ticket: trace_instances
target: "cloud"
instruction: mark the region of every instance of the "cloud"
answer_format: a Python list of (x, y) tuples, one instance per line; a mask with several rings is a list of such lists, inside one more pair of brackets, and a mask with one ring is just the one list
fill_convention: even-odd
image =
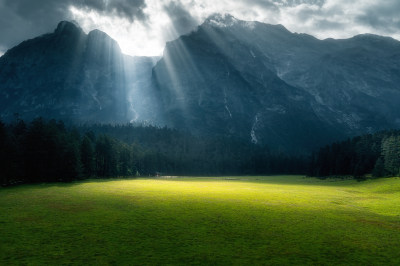
[(384, 1), (380, 1), (364, 8), (362, 15), (357, 16), (356, 20), (358, 23), (367, 25), (376, 30), (379, 31), (385, 32), (389, 34), (398, 32), (400, 28), (400, 1), (396, 0), (388, 0)]
[(53, 31), (60, 20), (76, 20), (86, 32), (96, 28), (105, 31), (119, 42), (124, 52), (131, 54), (145, 55), (160, 54), (166, 41), (171, 40), (194, 29), (212, 13), (229, 13), (239, 19), (248, 20), (255, 20), (272, 24), (282, 24), (291, 31), (311, 34), (319, 38), (345, 38), (362, 33), (372, 33), (391, 36), (400, 39), (400, 0), (386, 0), (382, 1), (370, 0), (240, 0), (233, 1), (226, 0), (97, 0), (0, 0), (0, 47), (9, 48), (21, 41), (44, 33)]
[(260, 7), (266, 9), (272, 9), (276, 11), (280, 10), (279, 9), (279, 4), (281, 4), (281, 1), (263, 0), (248, 0), (247, 3), (249, 5)]
[(0, 46), (11, 47), (26, 39), (32, 38), (45, 33), (53, 31), (60, 20), (72, 20), (73, 16), (70, 11), (70, 7), (74, 6), (84, 10), (93, 10), (104, 16), (116, 16), (124, 18), (132, 23), (136, 20), (146, 20), (146, 17), (142, 10), (146, 7), (145, 0), (33, 0), (0, 0), (0, 33)]
[(320, 38), (326, 38), (330, 37), (337, 38), (346, 38), (363, 33), (372, 33), (380, 35), (387, 35), (396, 38), (400, 37), (399, 17), (400, 11), (400, 2), (396, 0), (374, 1), (376, 0), (355, 0), (351, 1), (345, 0), (325, 0), (323, 1), (301, 1), (304, 3), (288, 5), (281, 7), (280, 23), (284, 25), (291, 31), (308, 33)]
[(36, 3), (36, 1), (18, 1), (0, 0), (0, 46), (8, 47), (9, 48), (17, 44), (25, 39), (32, 38), (50, 31), (54, 28), (57, 22), (62, 19), (67, 19), (66, 14), (64, 15), (56, 9), (54, 13), (52, 10), (53, 6), (47, 6), (42, 9), (34, 7), (31, 3)]
[[(73, 6), (81, 8), (95, 10), (106, 15), (119, 15), (133, 21), (137, 18), (141, 20), (145, 18), (143, 10), (146, 7), (145, 0), (34, 0), (36, 1), (28, 0), (3, 0), (4, 7), (13, 11), (17, 14), (23, 17), (31, 20), (38, 19), (48, 19), (48, 16), (59, 18), (62, 17), (69, 16), (68, 7)], [(38, 17), (38, 15), (47, 15), (44, 17)]]
[(185, 7), (180, 1), (172, 1), (165, 5), (164, 9), (168, 16), (171, 21), (172, 27), (171, 31), (165, 37), (166, 39), (171, 40), (188, 33), (194, 29), (198, 26), (200, 21), (196, 20)]

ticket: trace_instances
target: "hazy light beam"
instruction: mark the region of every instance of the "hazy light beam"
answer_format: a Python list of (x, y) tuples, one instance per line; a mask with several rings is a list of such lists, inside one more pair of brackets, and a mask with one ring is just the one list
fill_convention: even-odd
[[(179, 16), (179, 11), (182, 11), (182, 23), (187, 22), (184, 16), (190, 16), (190, 20), (200, 24), (210, 15), (216, 13), (229, 13), (241, 20), (258, 21), (273, 24), (282, 24), (292, 32), (307, 33), (320, 38), (346, 38), (363, 33), (371, 33), (389, 36), (400, 39), (400, 18), (396, 17), (394, 10), (400, 9), (400, 5), (394, 0), (378, 1), (368, 0), (356, 0), (352, 1), (344, 0), (271, 0), (267, 1), (255, 0), (242, 0), (234, 1), (222, 0), (218, 1), (210, 0), (146, 0), (143, 12), (145, 19), (130, 20), (117, 14), (105, 14), (95, 10), (91, 10), (77, 6), (71, 6), (69, 10), (76, 21), (87, 31), (97, 28), (108, 33), (112, 37), (118, 41), (124, 53), (132, 55), (161, 55), (166, 42), (177, 38), (184, 33), (177, 30), (170, 16)], [(168, 6), (176, 7), (172, 13)], [(186, 31), (188, 27), (177, 27)], [(193, 30), (197, 29), (194, 25)]]

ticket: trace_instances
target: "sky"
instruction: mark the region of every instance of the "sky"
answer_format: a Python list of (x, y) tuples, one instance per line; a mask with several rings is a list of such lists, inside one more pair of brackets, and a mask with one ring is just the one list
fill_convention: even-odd
[(228, 13), (239, 19), (283, 25), (292, 32), (307, 33), (321, 39), (328, 38), (346, 38), (363, 33), (370, 33), (389, 36), (400, 40), (400, 0), (234, 0), (86, 0), (0, 0), (0, 55), (20, 42), (49, 32), (53, 32), (60, 20), (73, 20), (79, 23), (85, 32), (95, 29), (99, 29), (107, 33), (119, 43), (123, 52), (132, 55), (141, 55), (150, 56), (161, 55), (166, 42), (177, 38), (192, 31), (209, 16), (215, 13)]

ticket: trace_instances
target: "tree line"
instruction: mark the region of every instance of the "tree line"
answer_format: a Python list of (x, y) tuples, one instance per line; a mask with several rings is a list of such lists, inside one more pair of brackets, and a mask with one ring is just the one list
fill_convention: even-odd
[(82, 125), (76, 126), (66, 125), (61, 121), (38, 119), (28, 122), (18, 119), (14, 122), (7, 124), (0, 122), (0, 181), (2, 185), (9, 185), (23, 183), (50, 182), (66, 182), (88, 178), (107, 178), (133, 176), (178, 175), (255, 175), (278, 174), (303, 174), (307, 173), (308, 158), (300, 156), (291, 156), (233, 138), (196, 136), (189, 133), (167, 128), (163, 128), (146, 125), (135, 125), (131, 124), (121, 125)]
[(38, 118), (28, 123), (18, 119), (13, 123), (5, 124), (0, 121), (0, 185), (9, 185), (22, 183), (51, 182), (59, 181), (64, 182), (88, 178), (103, 178), (166, 175), (199, 175), (203, 176), (216, 175), (258, 175), (281, 174), (306, 174), (323, 178), (331, 176), (352, 176), (360, 179), (371, 173), (375, 177), (400, 175), (400, 131), (387, 131), (355, 137), (344, 141), (325, 146), (310, 156), (294, 156), (270, 150), (266, 147), (252, 144), (239, 139), (228, 137), (213, 137), (199, 136), (169, 128), (163, 128), (147, 125), (128, 124), (124, 125), (96, 124), (74, 126), (66, 125), (61, 121), (49, 120)]
[(400, 175), (400, 130), (391, 130), (355, 137), (342, 142), (337, 142), (322, 148), (317, 152), (312, 154), (308, 174), (311, 176), (325, 177), (332, 176), (352, 176), (361, 179), (370, 174), (375, 177), (388, 177)]

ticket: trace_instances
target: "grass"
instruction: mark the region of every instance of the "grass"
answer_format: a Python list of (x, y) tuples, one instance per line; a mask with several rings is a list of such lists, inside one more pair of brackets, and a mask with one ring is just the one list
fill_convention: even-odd
[(312, 264), (327, 265), (400, 265), (400, 178), (370, 180), (363, 182), (348, 180), (325, 181), (297, 176), (273, 176), (267, 177), (202, 178), (107, 180), (94, 180), (69, 184), (53, 184), (31, 185), (0, 189), (0, 265), (76, 264), (117, 265), (252, 265)]

